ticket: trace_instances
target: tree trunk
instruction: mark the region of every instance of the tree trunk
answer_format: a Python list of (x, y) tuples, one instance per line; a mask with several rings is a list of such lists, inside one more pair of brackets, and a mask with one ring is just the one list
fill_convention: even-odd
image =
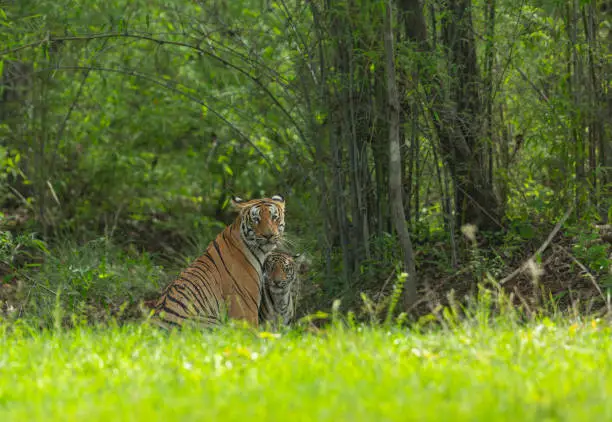
[(484, 84), (486, 111), (486, 119), (485, 123), (486, 133), (486, 140), (488, 148), (488, 172), (487, 176), (491, 185), (493, 185), (494, 171), (494, 147), (493, 114), (494, 93), (493, 84), (493, 71), (495, 59), (494, 39), (495, 31), (495, 11), (496, 9), (495, 0), (487, 0), (486, 4), (487, 10), (487, 25), (485, 59), (485, 77)]
[(388, 163), (389, 161), (387, 143), (382, 141), (388, 138), (388, 127), (385, 110), (386, 106), (386, 97), (383, 71), (378, 66), (374, 72), (375, 118), (374, 123), (375, 135), (371, 145), (374, 160), (375, 172), (377, 218), (375, 231), (380, 238), (384, 232), (391, 232), (388, 198), (389, 174)]
[(427, 38), (427, 30), (420, 0), (398, 0), (399, 16), (407, 40), (413, 44), (415, 52), (416, 61), (412, 64), (408, 75), (402, 75), (402, 80), (406, 91), (412, 93), (409, 97), (404, 95), (404, 99), (401, 103), (402, 115), (411, 120), (410, 144), (407, 181), (405, 190), (406, 194), (406, 206), (408, 222), (410, 220), (411, 202), (414, 196), (414, 227), (416, 227), (420, 216), (420, 182), (419, 175), (421, 171), (420, 138), (418, 121), (419, 117), (419, 105), (423, 100), (419, 98), (418, 91), (422, 71), (421, 60), (421, 54), (428, 51)]
[(393, 32), (392, 25), (392, 5), (391, 0), (387, 0), (385, 8), (384, 36), (385, 68), (387, 87), (387, 97), (389, 114), (389, 185), (392, 222), (399, 239), (402, 250), (404, 271), (408, 273), (408, 277), (405, 282), (404, 289), (404, 304), (406, 309), (416, 302), (417, 295), (416, 284), (416, 271), (412, 246), (406, 223), (402, 197), (401, 162), (400, 141), (399, 137), (400, 129), (400, 108), (396, 80), (394, 57)]
[(582, 119), (583, 97), (582, 93), (583, 89), (583, 85), (582, 78), (583, 74), (581, 57), (578, 51), (578, 0), (572, 0), (568, 6), (567, 17), (567, 26), (568, 36), (570, 41), (568, 55), (568, 64), (570, 68), (570, 76), (569, 80), (570, 94), (572, 99), (571, 118), (571, 136), (574, 149), (575, 177), (576, 177), (575, 192), (575, 205), (577, 218), (582, 213), (585, 196), (585, 189), (586, 183), (585, 176), (584, 131), (584, 127)]
[(457, 220), (459, 224), (472, 223), (485, 230), (498, 228), (499, 221), (498, 217), (499, 209), (491, 181), (487, 178), (486, 163), (486, 150), (481, 131), (481, 120), (482, 108), (479, 89), (480, 82), (471, 12), (472, 7), (471, 0), (449, 0), (443, 23), (443, 39), (449, 56), (450, 90), (452, 106), (442, 105), (438, 113), (443, 118), (436, 121), (444, 156), (448, 163), (455, 183)]
[[(603, 172), (603, 176), (602, 185), (605, 186), (601, 196), (608, 197), (612, 196), (612, 143), (610, 140), (612, 136), (612, 124), (609, 117), (604, 120), (604, 133), (600, 140), (600, 154), (599, 165), (607, 170)], [(612, 115), (612, 89), (608, 88), (603, 100), (607, 103), (607, 107), (603, 105), (602, 109), (607, 109), (607, 117)], [(609, 81), (612, 77), (612, 61), (607, 61), (604, 66), (602, 79)], [(602, 17), (612, 23), (612, 2), (608, 1)], [(607, 37), (607, 51), (612, 51), (612, 31), (609, 30)]]

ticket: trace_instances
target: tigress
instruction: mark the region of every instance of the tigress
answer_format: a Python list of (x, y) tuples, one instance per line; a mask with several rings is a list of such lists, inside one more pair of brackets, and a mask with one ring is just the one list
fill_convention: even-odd
[(263, 262), (282, 240), (285, 226), (285, 199), (280, 195), (275, 195), (270, 198), (256, 199), (246, 201), (237, 197), (232, 198), (232, 205), (240, 211), (234, 222), (223, 230), (208, 246), (207, 250), (166, 287), (156, 304), (153, 316), (154, 322), (168, 329), (167, 325), (182, 326), (186, 319), (199, 322), (206, 326), (217, 326), (223, 322), (224, 316), (235, 319), (242, 319), (258, 327), (258, 311), (261, 300), (261, 292), (263, 280)]
[(279, 322), (285, 325), (289, 324), (293, 319), (295, 315), (296, 290), (299, 284), (298, 277), (303, 267), (304, 258), (300, 254), (294, 255), (285, 252), (277, 251), (273, 251), (264, 262), (263, 272), (264, 280), (261, 304), (259, 310), (259, 321), (260, 325), (267, 323), (274, 325)]

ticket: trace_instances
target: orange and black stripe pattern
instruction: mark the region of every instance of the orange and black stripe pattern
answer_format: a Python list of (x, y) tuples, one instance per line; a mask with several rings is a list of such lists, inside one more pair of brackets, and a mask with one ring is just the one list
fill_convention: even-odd
[(269, 255), (283, 239), (284, 228), (285, 202), (281, 196), (277, 195), (272, 197), (247, 201), (233, 197), (233, 206), (239, 210), (239, 214), (234, 222), (223, 230), (209, 245), (206, 251), (167, 286), (155, 306), (154, 319), (162, 326), (181, 326), (187, 321), (192, 321), (198, 325), (215, 326), (222, 324), (229, 318), (245, 320), (254, 325), (258, 326), (258, 310), (260, 305), (263, 280), (263, 263)]

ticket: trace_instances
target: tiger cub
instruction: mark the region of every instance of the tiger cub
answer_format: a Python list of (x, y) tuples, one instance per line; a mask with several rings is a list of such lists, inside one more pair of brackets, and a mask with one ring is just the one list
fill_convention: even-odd
[(263, 266), (263, 278), (264, 278), (261, 304), (259, 310), (259, 325), (280, 323), (287, 326), (293, 319), (295, 315), (297, 296), (299, 285), (299, 275), (305, 272), (305, 261), (303, 256), (299, 254), (295, 255), (279, 251), (274, 251), (266, 259)]

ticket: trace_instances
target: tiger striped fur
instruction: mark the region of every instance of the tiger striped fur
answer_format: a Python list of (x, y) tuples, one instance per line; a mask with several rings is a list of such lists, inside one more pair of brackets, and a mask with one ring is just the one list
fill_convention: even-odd
[(264, 263), (263, 269), (264, 281), (261, 304), (259, 310), (259, 320), (260, 326), (267, 323), (274, 325), (280, 323), (287, 326), (293, 319), (295, 315), (296, 290), (298, 286), (298, 274), (301, 268), (302, 259), (300, 255), (292, 255), (284, 252), (274, 251), (268, 257)]
[(178, 276), (163, 292), (156, 304), (153, 317), (160, 326), (182, 326), (187, 319), (208, 326), (219, 326), (226, 317), (245, 320), (257, 327), (263, 279), (263, 263), (270, 252), (275, 249), (283, 237), (285, 222), (285, 202), (282, 196), (276, 195), (269, 198), (257, 199), (246, 201), (239, 198), (232, 198), (232, 205), (239, 210), (239, 214), (233, 223), (225, 228), (209, 245), (206, 251)]

